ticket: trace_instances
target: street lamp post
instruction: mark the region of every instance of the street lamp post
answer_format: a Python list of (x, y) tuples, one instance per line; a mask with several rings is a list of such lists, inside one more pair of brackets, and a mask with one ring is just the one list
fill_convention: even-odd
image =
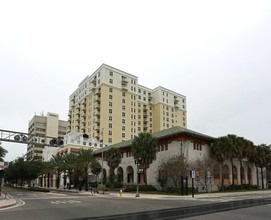
[(138, 179), (139, 169), (138, 167), (141, 162), (141, 158), (139, 156), (138, 158), (134, 158), (135, 163), (137, 166), (137, 177), (136, 175), (137, 181), (137, 190), (135, 198), (136, 197), (140, 197), (139, 192), (139, 183)]

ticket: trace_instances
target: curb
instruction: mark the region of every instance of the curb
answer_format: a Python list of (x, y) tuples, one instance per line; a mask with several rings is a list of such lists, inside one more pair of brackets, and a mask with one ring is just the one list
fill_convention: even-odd
[[(1, 212), (1, 209), (13, 206), (17, 204), (17, 201), (14, 199), (9, 197), (8, 193), (7, 195), (7, 199), (3, 200), (0, 201), (0, 210)], [(3, 203), (1, 201), (5, 201)]]

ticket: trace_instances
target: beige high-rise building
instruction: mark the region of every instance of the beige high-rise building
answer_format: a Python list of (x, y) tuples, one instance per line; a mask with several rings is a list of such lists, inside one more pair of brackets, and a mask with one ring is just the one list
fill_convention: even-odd
[(168, 89), (159, 86), (155, 89), (151, 89), (138, 84), (138, 77), (104, 64), (102, 64), (91, 76), (87, 76), (79, 85), (79, 87), (70, 95), (69, 106), (68, 132), (75, 131), (86, 133), (92, 138), (103, 140), (104, 144), (112, 144), (131, 139), (141, 132), (149, 132), (151, 133), (176, 126), (187, 127), (187, 114), (186, 97)]
[[(67, 132), (68, 121), (59, 120), (59, 115), (57, 114), (48, 112), (46, 116), (40, 116), (36, 115), (32, 118), (30, 122), (29, 121), (28, 132), (29, 134), (33, 134), (63, 139)], [(38, 159), (42, 159), (43, 146), (39, 145), (32, 144), (28, 144), (27, 149), (27, 156), (28, 158), (32, 158), (34, 157)], [(50, 139), (44, 139), (46, 138), (39, 140), (40, 142), (49, 144)]]

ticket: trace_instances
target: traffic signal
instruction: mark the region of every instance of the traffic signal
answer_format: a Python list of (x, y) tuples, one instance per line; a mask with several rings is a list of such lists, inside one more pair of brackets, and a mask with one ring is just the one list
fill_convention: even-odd
[(62, 139), (52, 138), (54, 139), (50, 140), (49, 144), (50, 142), (50, 145), (55, 145), (59, 146), (64, 144), (64, 141)]

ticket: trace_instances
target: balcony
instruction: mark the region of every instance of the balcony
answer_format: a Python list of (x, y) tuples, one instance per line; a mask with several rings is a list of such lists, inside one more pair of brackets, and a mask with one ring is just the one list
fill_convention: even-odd
[(152, 99), (153, 98), (151, 94), (152, 93), (148, 93), (148, 99)]
[(146, 116), (143, 120), (144, 120), (144, 124), (146, 122), (149, 122), (149, 120)]
[(85, 119), (81, 119), (81, 124), (85, 125), (86, 124), (86, 120)]
[(95, 106), (94, 104), (94, 109), (100, 109), (100, 104), (96, 104)]
[(100, 137), (100, 133), (95, 133), (94, 136), (95, 138), (99, 138)]
[(97, 79), (96, 75), (91, 81), (92, 84), (96, 84), (97, 80)]
[(84, 106), (86, 106), (86, 100), (85, 98), (81, 104)]
[(80, 117), (76, 117), (75, 121), (76, 119), (76, 121), (80, 121)]
[(174, 104), (176, 104), (180, 101), (177, 99), (177, 96), (174, 96)]
[(86, 112), (86, 106), (83, 106), (81, 109), (81, 111)]
[(86, 113), (85, 112), (81, 112), (80, 117), (85, 118), (86, 117)]
[(94, 130), (100, 130), (100, 126), (98, 125), (97, 124), (94, 128)]
[(93, 87), (90, 89), (93, 91), (95, 91), (96, 87), (96, 84), (93, 84)]
[(82, 128), (80, 131), (83, 133), (85, 133), (85, 128)]
[(148, 113), (146, 112), (144, 112), (143, 115), (144, 119), (146, 117), (148, 117)]
[(121, 81), (123, 84), (127, 84), (128, 82), (128, 81), (127, 77), (123, 76), (122, 75)]
[(95, 93), (95, 95), (100, 95), (101, 93), (101, 89), (98, 89)]
[(148, 111), (148, 106), (146, 105), (143, 106), (143, 110), (144, 112)]
[(96, 111), (94, 114), (94, 116), (95, 116), (99, 117), (100, 115), (100, 111)]
[(128, 90), (128, 86), (125, 84), (121, 84), (121, 88), (124, 90)]
[(147, 123), (144, 123), (143, 126), (143, 128), (148, 128), (149, 127)]
[(94, 119), (94, 123), (100, 123), (100, 119), (99, 118), (95, 118), (97, 119)]
[(68, 115), (70, 118), (72, 114), (71, 111), (69, 111)]
[(78, 115), (80, 115), (80, 110), (76, 110), (76, 115), (80, 116)]
[(174, 107), (177, 108), (179, 108), (178, 102), (176, 103), (174, 103)]
[(149, 97), (148, 102), (151, 106), (153, 103), (151, 99)]
[(78, 105), (77, 104), (76, 109), (80, 110), (80, 105)]
[(94, 102), (98, 102), (98, 104), (101, 100), (101, 97), (99, 96), (100, 97), (96, 97), (94, 100)]

